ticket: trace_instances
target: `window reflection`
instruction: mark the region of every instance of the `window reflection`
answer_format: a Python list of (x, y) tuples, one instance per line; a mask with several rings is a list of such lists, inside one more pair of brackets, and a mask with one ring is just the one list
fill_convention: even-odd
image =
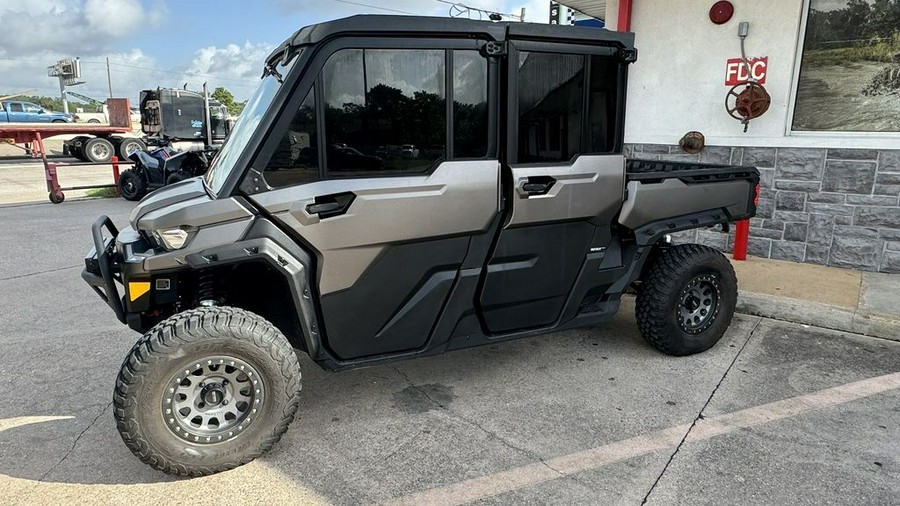
[(315, 103), (314, 87), (308, 94), (298, 109), (264, 171), (264, 175), (267, 185), (274, 187), (280, 187), (311, 182), (319, 179)]
[(488, 126), (487, 91), (487, 60), (476, 51), (466, 50), (455, 50), (453, 57), (454, 136), (454, 156), (461, 158), (474, 158), (483, 157), (487, 154)]
[(434, 162), (445, 156), (446, 116), (444, 50), (409, 50), (349, 49), (334, 53), (326, 64), (323, 74), (327, 152), (327, 175), (332, 176), (359, 176), (361, 171), (382, 174), (420, 173), (428, 170)]

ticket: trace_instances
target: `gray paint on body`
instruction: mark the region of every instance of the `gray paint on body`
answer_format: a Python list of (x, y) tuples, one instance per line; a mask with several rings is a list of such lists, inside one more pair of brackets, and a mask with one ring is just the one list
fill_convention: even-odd
[[(513, 180), (516, 189), (512, 204), (513, 210), (506, 228), (524, 225), (529, 225), (566, 219), (575, 219), (596, 217), (604, 223), (610, 222), (613, 215), (619, 210), (623, 197), (625, 174), (624, 157), (620, 155), (598, 155), (596, 156), (580, 156), (568, 165), (522, 166), (512, 168)], [(556, 180), (546, 195), (528, 195), (521, 190), (529, 177), (550, 176)]]
[(710, 183), (686, 184), (678, 179), (670, 178), (657, 183), (648, 184), (638, 181), (628, 182), (628, 198), (622, 207), (618, 222), (624, 226), (634, 229), (655, 221), (709, 210), (725, 208), (731, 215), (741, 214), (748, 208), (750, 196), (748, 189), (748, 182), (744, 180)]
[[(318, 283), (320, 293), (324, 295), (351, 287), (389, 244), (417, 241), (442, 236), (473, 234), (486, 231), (498, 212), (499, 200), (499, 163), (495, 160), (443, 162), (431, 174), (357, 179), (334, 179), (270, 191), (251, 198), (303, 237), (316, 251), (319, 258)], [(356, 196), (345, 214), (324, 219), (305, 211), (316, 197), (352, 191)]]

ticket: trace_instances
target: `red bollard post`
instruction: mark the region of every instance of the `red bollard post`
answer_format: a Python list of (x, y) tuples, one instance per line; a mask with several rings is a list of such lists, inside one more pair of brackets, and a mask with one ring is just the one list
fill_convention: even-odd
[(111, 158), (112, 167), (114, 179), (114, 184), (116, 185), (115, 190), (115, 194), (118, 198), (120, 195), (120, 191), (118, 185), (118, 180), (120, 176), (119, 169), (118, 161), (118, 157), (114, 155)]
[(749, 220), (741, 220), (736, 223), (733, 258), (736, 260), (746, 260), (750, 226)]

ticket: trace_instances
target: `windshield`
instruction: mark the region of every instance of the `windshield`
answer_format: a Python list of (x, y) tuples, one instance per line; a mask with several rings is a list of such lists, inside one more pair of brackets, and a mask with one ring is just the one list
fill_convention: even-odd
[[(265, 76), (251, 95), (222, 148), (213, 160), (204, 178), (207, 186), (212, 193), (217, 195), (235, 167), (237, 161), (253, 135), (281, 86), (280, 77), (270, 74)], [(286, 66), (278, 65), (276, 70), (282, 76), (287, 75), (293, 62), (297, 60), (296, 55)]]

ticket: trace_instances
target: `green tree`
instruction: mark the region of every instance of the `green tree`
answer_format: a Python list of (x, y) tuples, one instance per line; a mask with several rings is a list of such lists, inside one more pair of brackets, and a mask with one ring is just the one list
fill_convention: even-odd
[(211, 98), (216, 100), (227, 108), (229, 112), (232, 116), (236, 116), (240, 114), (244, 107), (245, 103), (236, 103), (232, 93), (224, 87), (216, 87), (211, 96)]

